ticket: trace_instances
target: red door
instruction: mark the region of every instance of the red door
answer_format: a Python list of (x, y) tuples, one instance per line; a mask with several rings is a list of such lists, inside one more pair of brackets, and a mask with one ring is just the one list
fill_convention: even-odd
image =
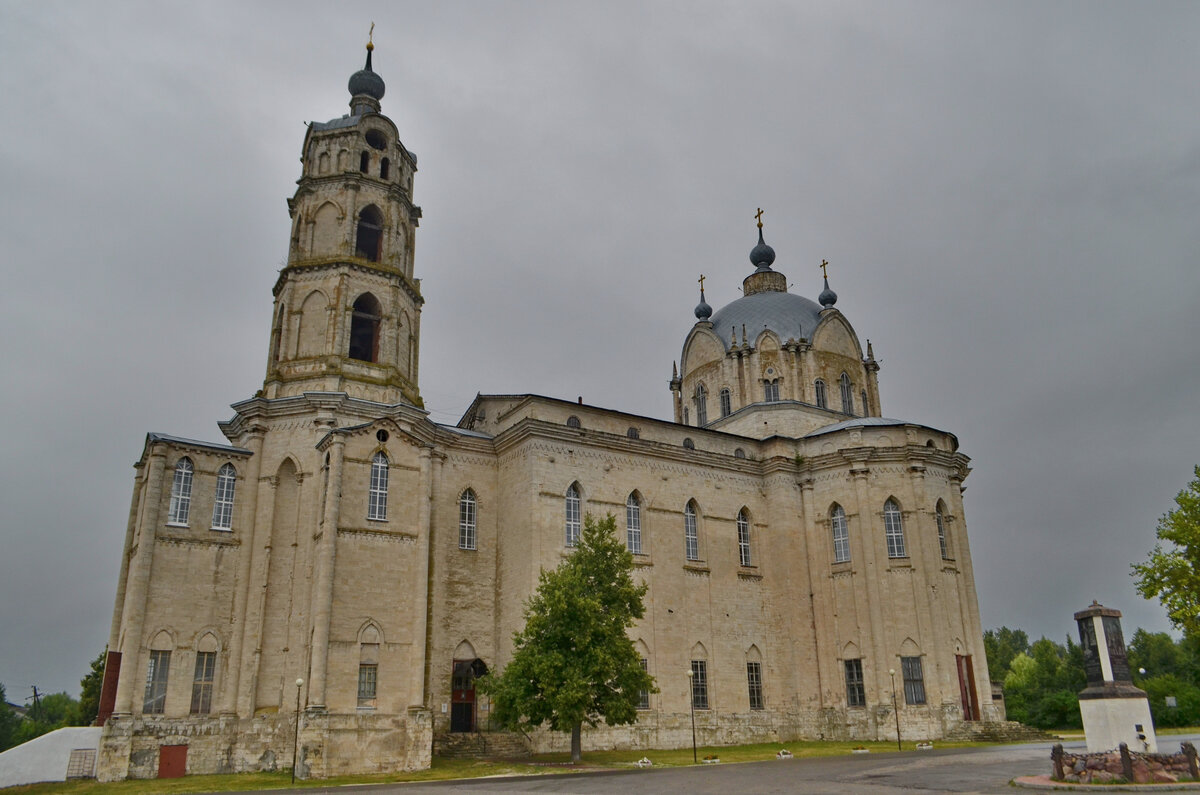
[(979, 721), (978, 697), (974, 677), (971, 656), (956, 655), (956, 658), (964, 720), (969, 721)]
[(182, 777), (186, 774), (187, 745), (165, 745), (160, 747), (158, 778), (173, 778)]
[(475, 704), (475, 690), (474, 673), (471, 667), (471, 661), (459, 661), (455, 660), (452, 678), (451, 718), (450, 731), (455, 732), (474, 732)]

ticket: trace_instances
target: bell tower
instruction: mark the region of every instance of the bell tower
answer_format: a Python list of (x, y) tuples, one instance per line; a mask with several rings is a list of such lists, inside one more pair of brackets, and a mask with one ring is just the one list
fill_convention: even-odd
[(350, 113), (327, 122), (309, 123), (301, 155), (302, 171), (295, 194), (288, 202), (292, 225), (288, 259), (275, 284), (271, 340), (263, 393), (268, 399), (312, 392), (344, 392), (354, 397), (387, 404), (406, 403), (421, 407), (418, 378), (421, 297), (419, 280), (413, 277), (414, 236), (422, 211), (411, 199), (417, 157), (401, 144), (395, 124), (380, 112), (385, 83), (372, 67), (373, 43), (368, 42), (365, 67), (349, 77)]

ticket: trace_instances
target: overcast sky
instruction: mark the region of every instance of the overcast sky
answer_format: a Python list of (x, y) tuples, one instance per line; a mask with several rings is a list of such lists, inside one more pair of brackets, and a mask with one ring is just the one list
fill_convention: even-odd
[(6, 453), (0, 461), (0, 680), (15, 701), (38, 689), (71, 691), (107, 640), (134, 470), (147, 430), (223, 442), (215, 423), (262, 385), (274, 281), (288, 250), (288, 213), (306, 123), (347, 113), (346, 79), (362, 65), (368, 24), (376, 22), (374, 67), (388, 85), (382, 105), (419, 161), (414, 197), (424, 210), (415, 255), (425, 297), (420, 389), (435, 421), (454, 423), (477, 392), (536, 392), (669, 420), (668, 378), (693, 319), (700, 273), (715, 309), (737, 298), (755, 236), (755, 208), (794, 292), (816, 298), (823, 257), (842, 310), (879, 358), (883, 414), (953, 431), (974, 463), (964, 501), (983, 621), (1061, 640), (1075, 629), (1070, 615), (1095, 599), (1124, 611), (1126, 631), (1168, 628), (1162, 608), (1135, 595), (1128, 568), (1153, 546), (1156, 522), (1200, 462), (1198, 337), (1200, 286), (1200, 4), (1072, 2), (601, 3), (531, 2), (244, 3), (0, 2), (0, 330)]

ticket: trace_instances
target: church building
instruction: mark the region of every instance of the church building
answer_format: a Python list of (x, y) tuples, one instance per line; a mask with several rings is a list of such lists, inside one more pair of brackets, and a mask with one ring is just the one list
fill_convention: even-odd
[(969, 723), (1003, 717), (990, 689), (961, 495), (970, 464), (952, 433), (884, 416), (873, 349), (863, 346), (826, 280), (816, 302), (791, 292), (759, 224), (740, 298), (715, 311), (703, 299), (680, 329), (683, 353), (669, 380), (672, 414), (666, 421), (534, 394), (479, 394), (456, 425), (439, 424), (423, 409), (419, 379), (422, 296), (413, 249), (422, 209), (412, 201), (417, 159), (380, 107), (385, 87), (367, 47), (366, 66), (349, 78), (350, 114), (307, 126), (297, 189), (288, 204), (292, 223), (288, 259), (275, 284), (263, 388), (233, 407), (218, 444), (150, 432), (136, 471), (112, 622), (102, 704), (101, 780), (289, 768), (305, 778), (428, 767), (435, 749), (517, 743), (525, 752), (566, 749), (569, 737), (546, 731), (525, 738), (492, 731), (489, 702), (475, 687), (477, 677), (504, 666), (539, 574), (570, 555), (585, 516), (613, 514), (647, 590), (645, 616), (629, 633), (661, 692), (643, 694), (636, 724), (584, 731), (584, 749), (680, 747), (691, 744), (691, 712), (700, 744), (896, 737), (897, 717), (905, 739), (939, 739)]

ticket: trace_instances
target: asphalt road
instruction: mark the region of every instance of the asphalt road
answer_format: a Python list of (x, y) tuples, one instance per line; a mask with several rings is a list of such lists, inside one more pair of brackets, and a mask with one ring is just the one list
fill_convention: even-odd
[[(402, 795), (460, 793), (675, 793), (729, 795), (744, 793), (862, 793), (866, 795), (916, 795), (923, 793), (1019, 793), (1007, 783), (1017, 776), (1049, 773), (1051, 743), (936, 750), (928, 752), (878, 753), (751, 763), (542, 776), (475, 779), (442, 782), (356, 786), (352, 791)], [(1200, 737), (1171, 736), (1159, 739), (1160, 752), (1175, 753), (1181, 740), (1200, 742)], [(1083, 749), (1083, 742), (1063, 743), (1066, 749)], [(298, 793), (315, 793), (319, 789), (294, 790)], [(347, 789), (337, 788), (326, 791), (346, 794)]]

